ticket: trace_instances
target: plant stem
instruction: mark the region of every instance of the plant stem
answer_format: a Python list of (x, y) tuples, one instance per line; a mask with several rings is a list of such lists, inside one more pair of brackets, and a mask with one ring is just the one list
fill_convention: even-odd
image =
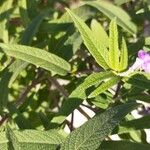
[(122, 81), (120, 81), (117, 86), (117, 88), (113, 97), (113, 99), (116, 99), (118, 96), (122, 85)]
[(89, 120), (90, 119), (92, 118), (80, 107), (78, 107), (77, 110)]
[(70, 130), (72, 132), (74, 128), (73, 126), (74, 120), (74, 112), (72, 112), (71, 117)]

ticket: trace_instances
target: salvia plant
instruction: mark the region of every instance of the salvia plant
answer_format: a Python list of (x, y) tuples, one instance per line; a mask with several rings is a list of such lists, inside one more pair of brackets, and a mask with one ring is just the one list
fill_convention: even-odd
[[(150, 4), (149, 0), (113, 0), (109, 1), (105, 0), (1, 0), (0, 3), (0, 150), (150, 150), (150, 133), (147, 132), (150, 127), (150, 51)], [(75, 124), (81, 121), (83, 117), (88, 120), (77, 126)], [(89, 112), (93, 112), (94, 116), (90, 114)]]

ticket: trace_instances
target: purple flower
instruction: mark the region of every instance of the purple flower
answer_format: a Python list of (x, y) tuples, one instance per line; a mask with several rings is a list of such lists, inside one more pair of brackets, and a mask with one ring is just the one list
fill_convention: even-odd
[(150, 73), (150, 53), (146, 52), (143, 50), (139, 50), (138, 54), (138, 58), (137, 56), (136, 60), (132, 66), (130, 67), (129, 68), (127, 71), (120, 73), (117, 75), (124, 76), (128, 76), (129, 74), (134, 72), (135, 71), (139, 70), (143, 70), (147, 73)]
[(141, 63), (141, 69), (148, 73), (150, 73), (150, 53), (143, 51), (145, 50), (140, 50), (138, 53), (138, 58), (140, 59)]

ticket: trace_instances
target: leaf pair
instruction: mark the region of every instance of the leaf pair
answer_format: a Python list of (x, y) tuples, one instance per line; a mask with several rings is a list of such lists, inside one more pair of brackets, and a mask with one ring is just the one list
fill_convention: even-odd
[(121, 50), (119, 50), (118, 41), (118, 32), (116, 22), (114, 19), (110, 24), (110, 29), (109, 46), (109, 50), (108, 52), (107, 45), (107, 40), (105, 42), (103, 41), (105, 40), (100, 41), (103, 37), (102, 37), (99, 39), (97, 39), (98, 35), (97, 37), (96, 29), (94, 29), (94, 27), (100, 30), (101, 30), (102, 36), (104, 35), (104, 38), (105, 39), (107, 39), (107, 35), (102, 30), (100, 26), (99, 27), (95, 21), (94, 20), (91, 26), (92, 28), (92, 30), (86, 25), (82, 19), (81, 19), (76, 15), (68, 9), (67, 10), (79, 31), (86, 46), (91, 54), (95, 59), (98, 64), (105, 69), (105, 70), (110, 68), (116, 71), (122, 71), (126, 69), (128, 64), (128, 59), (127, 48), (126, 43), (124, 39), (122, 39)]
[(81, 34), (82, 40), (83, 38), (84, 43), (93, 57), (94, 57), (98, 64), (104, 68), (104, 69), (108, 69), (109, 68), (105, 58), (105, 54), (107, 50), (102, 44), (100, 47), (98, 39), (96, 39), (96, 38), (92, 32), (89, 28), (84, 22), (82, 19), (81, 19), (76, 15), (68, 9), (67, 10), (67, 11), (71, 17), (75, 24)]

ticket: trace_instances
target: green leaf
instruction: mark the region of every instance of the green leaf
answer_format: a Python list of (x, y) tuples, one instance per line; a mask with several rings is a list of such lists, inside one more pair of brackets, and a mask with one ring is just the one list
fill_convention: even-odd
[(6, 44), (0, 43), (0, 46), (7, 55), (14, 57), (18, 59), (20, 59), (33, 64), (43, 68), (50, 71), (54, 72), (61, 75), (65, 75), (70, 69), (70, 65), (66, 61), (59, 57), (55, 55), (41, 49), (37, 48), (29, 47), (30, 46), (16, 45)]
[(106, 47), (110, 46), (109, 45), (109, 40), (108, 36), (106, 32), (102, 26), (97, 20), (93, 19), (91, 23), (91, 29), (94, 35), (98, 40), (100, 44), (100, 45), (104, 45)]
[(126, 43), (124, 38), (123, 37), (122, 42), (120, 54), (120, 64), (119, 68), (120, 66), (119, 71), (122, 71), (126, 69), (128, 65), (128, 52)]
[(136, 12), (137, 16), (139, 14), (144, 14), (142, 13), (149, 12), (150, 10), (150, 5), (146, 6), (148, 8), (142, 8)]
[[(21, 39), (20, 43), (24, 45), (28, 45), (31, 44), (33, 38), (36, 34), (38, 31), (39, 27), (46, 16), (48, 15), (49, 11), (46, 11), (42, 13), (33, 19), (31, 23), (28, 25), (21, 38)], [(28, 65), (28, 63), (21, 60), (15, 60), (9, 67), (9, 72), (12, 72), (12, 75), (10, 79), (9, 86), (10, 88), (12, 84), (15, 80), (21, 71), (27, 67)], [(28, 12), (23, 12), (25, 11), (22, 7), (24, 7), (24, 6), (26, 2), (23, 0), (19, 1), (20, 2), (21, 8), (20, 7), (22, 13), (21, 13), (23, 16), (28, 14), (23, 14)], [(26, 23), (25, 24), (27, 25), (29, 21), (30, 20), (25, 19)]]
[(30, 22), (30, 21), (27, 10), (27, 1), (25, 0), (20, 0), (19, 3), (19, 10), (22, 22), (25, 27), (27, 27)]
[(60, 109), (60, 110), (57, 116), (54, 117), (51, 121), (51, 123), (59, 123), (59, 124), (63, 123), (66, 117), (83, 102), (84, 98), (85, 100), (87, 96), (86, 95), (86, 89), (87, 89), (92, 86), (98, 83), (99, 83), (105, 79), (109, 78), (109, 77), (113, 76), (113, 73), (109, 71), (107, 72), (94, 73), (90, 75), (85, 79), (83, 83), (82, 83), (71, 93), (69, 97), (64, 103)]
[(118, 31), (116, 21), (115, 19), (111, 21), (109, 29), (109, 65), (113, 70), (118, 71), (119, 69), (119, 53), (118, 38)]
[(57, 146), (63, 142), (64, 141), (64, 137), (56, 130), (42, 131), (32, 130), (14, 131), (10, 129), (8, 129), (8, 137), (13, 146), (15, 150), (43, 150), (41, 149), (48, 150), (56, 150)]
[(91, 99), (90, 100), (91, 103), (95, 105), (95, 106), (99, 108), (106, 109), (110, 106), (110, 104), (114, 103), (114, 100), (112, 99), (113, 95), (107, 92), (104, 92), (104, 94), (96, 96), (95, 98)]
[(0, 96), (1, 94), (0, 101), (0, 114), (2, 114), (4, 110), (5, 110), (7, 105), (8, 99), (9, 87), (8, 89), (9, 80), (11, 75), (10, 71), (9, 73), (7, 68), (5, 68), (0, 74), (1, 78), (0, 83)]
[(103, 142), (98, 150), (146, 150), (150, 149), (150, 145), (148, 144), (137, 143), (128, 141), (106, 141), (104, 142)]
[(150, 37), (146, 37), (145, 40), (145, 45), (150, 45)]
[(110, 71), (108, 71), (106, 72), (94, 73), (90, 75), (85, 79), (83, 83), (78, 86), (71, 94), (69, 97), (74, 98), (72, 97), (77, 98), (85, 99), (87, 97), (85, 91), (86, 89), (98, 83), (100, 83), (105, 79), (107, 79), (115, 75)]
[[(0, 132), (0, 150), (8, 150), (8, 145), (9, 141), (6, 136), (5, 132)], [(13, 150), (13, 149), (12, 148), (12, 150)]]
[(8, 43), (9, 39), (8, 34), (8, 18), (11, 13), (12, 13), (13, 9), (11, 9), (11, 8), (13, 1), (14, 0), (7, 0), (3, 1), (3, 3), (1, 7), (0, 5), (0, 39), (4, 40), (3, 41), (3, 42)]
[(14, 82), (17, 77), (21, 71), (27, 67), (28, 63), (21, 60), (17, 60), (15, 61), (8, 67), (9, 71), (9, 73), (11, 73), (12, 74), (8, 80), (9, 80), (9, 82), (8, 86), (11, 87), (13, 82)]
[(112, 77), (107, 81), (101, 84), (100, 85), (100, 86), (93, 91), (88, 97), (89, 98), (95, 97), (105, 91), (109, 88), (115, 85), (115, 83), (116, 85), (118, 81), (119, 82), (121, 78), (117, 77), (113, 76), (115, 77)]
[(136, 87), (143, 89), (150, 89), (150, 75), (146, 73), (142, 72), (144, 73), (140, 72), (136, 72), (132, 74), (131, 74), (129, 78), (128, 77), (126, 82)]
[(24, 45), (30, 45), (34, 36), (35, 36), (38, 31), (39, 27), (46, 16), (49, 16), (47, 15), (51, 12), (48, 10), (46, 11), (45, 11), (40, 14), (32, 20), (32, 21), (27, 27), (21, 38), (21, 39), (20, 43)]
[[(58, 19), (49, 21), (50, 22), (44, 22), (41, 26), (41, 28), (40, 28), (42, 32), (46, 33), (55, 34), (60, 32), (61, 31), (66, 31), (66, 28), (68, 28), (74, 24), (72, 24), (73, 22), (71, 18), (67, 12), (65, 13)], [(88, 19), (93, 18), (96, 12), (97, 11), (94, 11), (91, 7), (86, 5), (83, 5), (77, 8), (72, 10), (73, 12), (74, 13), (79, 16), (85, 21)]]
[(131, 18), (124, 10), (119, 7), (114, 5), (109, 2), (105, 1), (87, 1), (89, 2), (84, 2), (84, 3), (93, 7), (97, 9), (101, 12), (105, 14), (105, 15), (111, 19), (113, 19), (115, 16), (117, 19), (117, 24), (119, 25), (130, 33), (133, 34), (137, 32), (137, 28), (135, 24), (131, 21)]
[(149, 119), (150, 121), (150, 116), (148, 115), (144, 116), (142, 118), (130, 120), (131, 121), (125, 121), (121, 123), (119, 127), (114, 130), (113, 134), (117, 134), (115, 133), (119, 134), (126, 133), (133, 131), (146, 129), (150, 128)]
[[(81, 19), (85, 21), (88, 19), (93, 18), (91, 17), (95, 17), (94, 16), (96, 12), (96, 11), (91, 8), (91, 7), (83, 5), (81, 5), (81, 6), (75, 9), (71, 10), (75, 15), (80, 16)], [(58, 23), (73, 23), (73, 21), (69, 14), (67, 13), (69, 12), (65, 12), (59, 20), (58, 18)]]
[(129, 94), (128, 99), (131, 100), (136, 100), (143, 101), (149, 103), (150, 103), (150, 98), (148, 94), (142, 94), (138, 95), (132, 95), (130, 96)]
[(92, 32), (89, 27), (85, 24), (83, 20), (81, 19), (76, 15), (68, 9), (67, 10), (67, 11), (73, 20), (81, 35), (83, 39), (84, 43), (88, 49), (89, 51), (95, 59), (99, 65), (103, 67), (105, 70), (106, 68), (107, 70), (108, 66), (105, 59), (105, 54), (107, 51), (107, 49), (102, 46), (100, 47), (99, 48), (98, 41), (94, 36)]
[(130, 2), (132, 0), (115, 0), (115, 4), (120, 5)]
[(127, 103), (129, 104), (120, 105), (112, 108), (108, 110), (101, 114), (96, 115), (96, 116), (80, 127), (72, 132), (67, 138), (65, 142), (61, 145), (61, 150), (96, 150), (100, 145), (104, 138), (109, 135), (114, 128), (116, 126), (117, 126), (121, 119), (125, 117), (127, 114), (128, 113), (138, 106), (138, 104), (136, 103)]

